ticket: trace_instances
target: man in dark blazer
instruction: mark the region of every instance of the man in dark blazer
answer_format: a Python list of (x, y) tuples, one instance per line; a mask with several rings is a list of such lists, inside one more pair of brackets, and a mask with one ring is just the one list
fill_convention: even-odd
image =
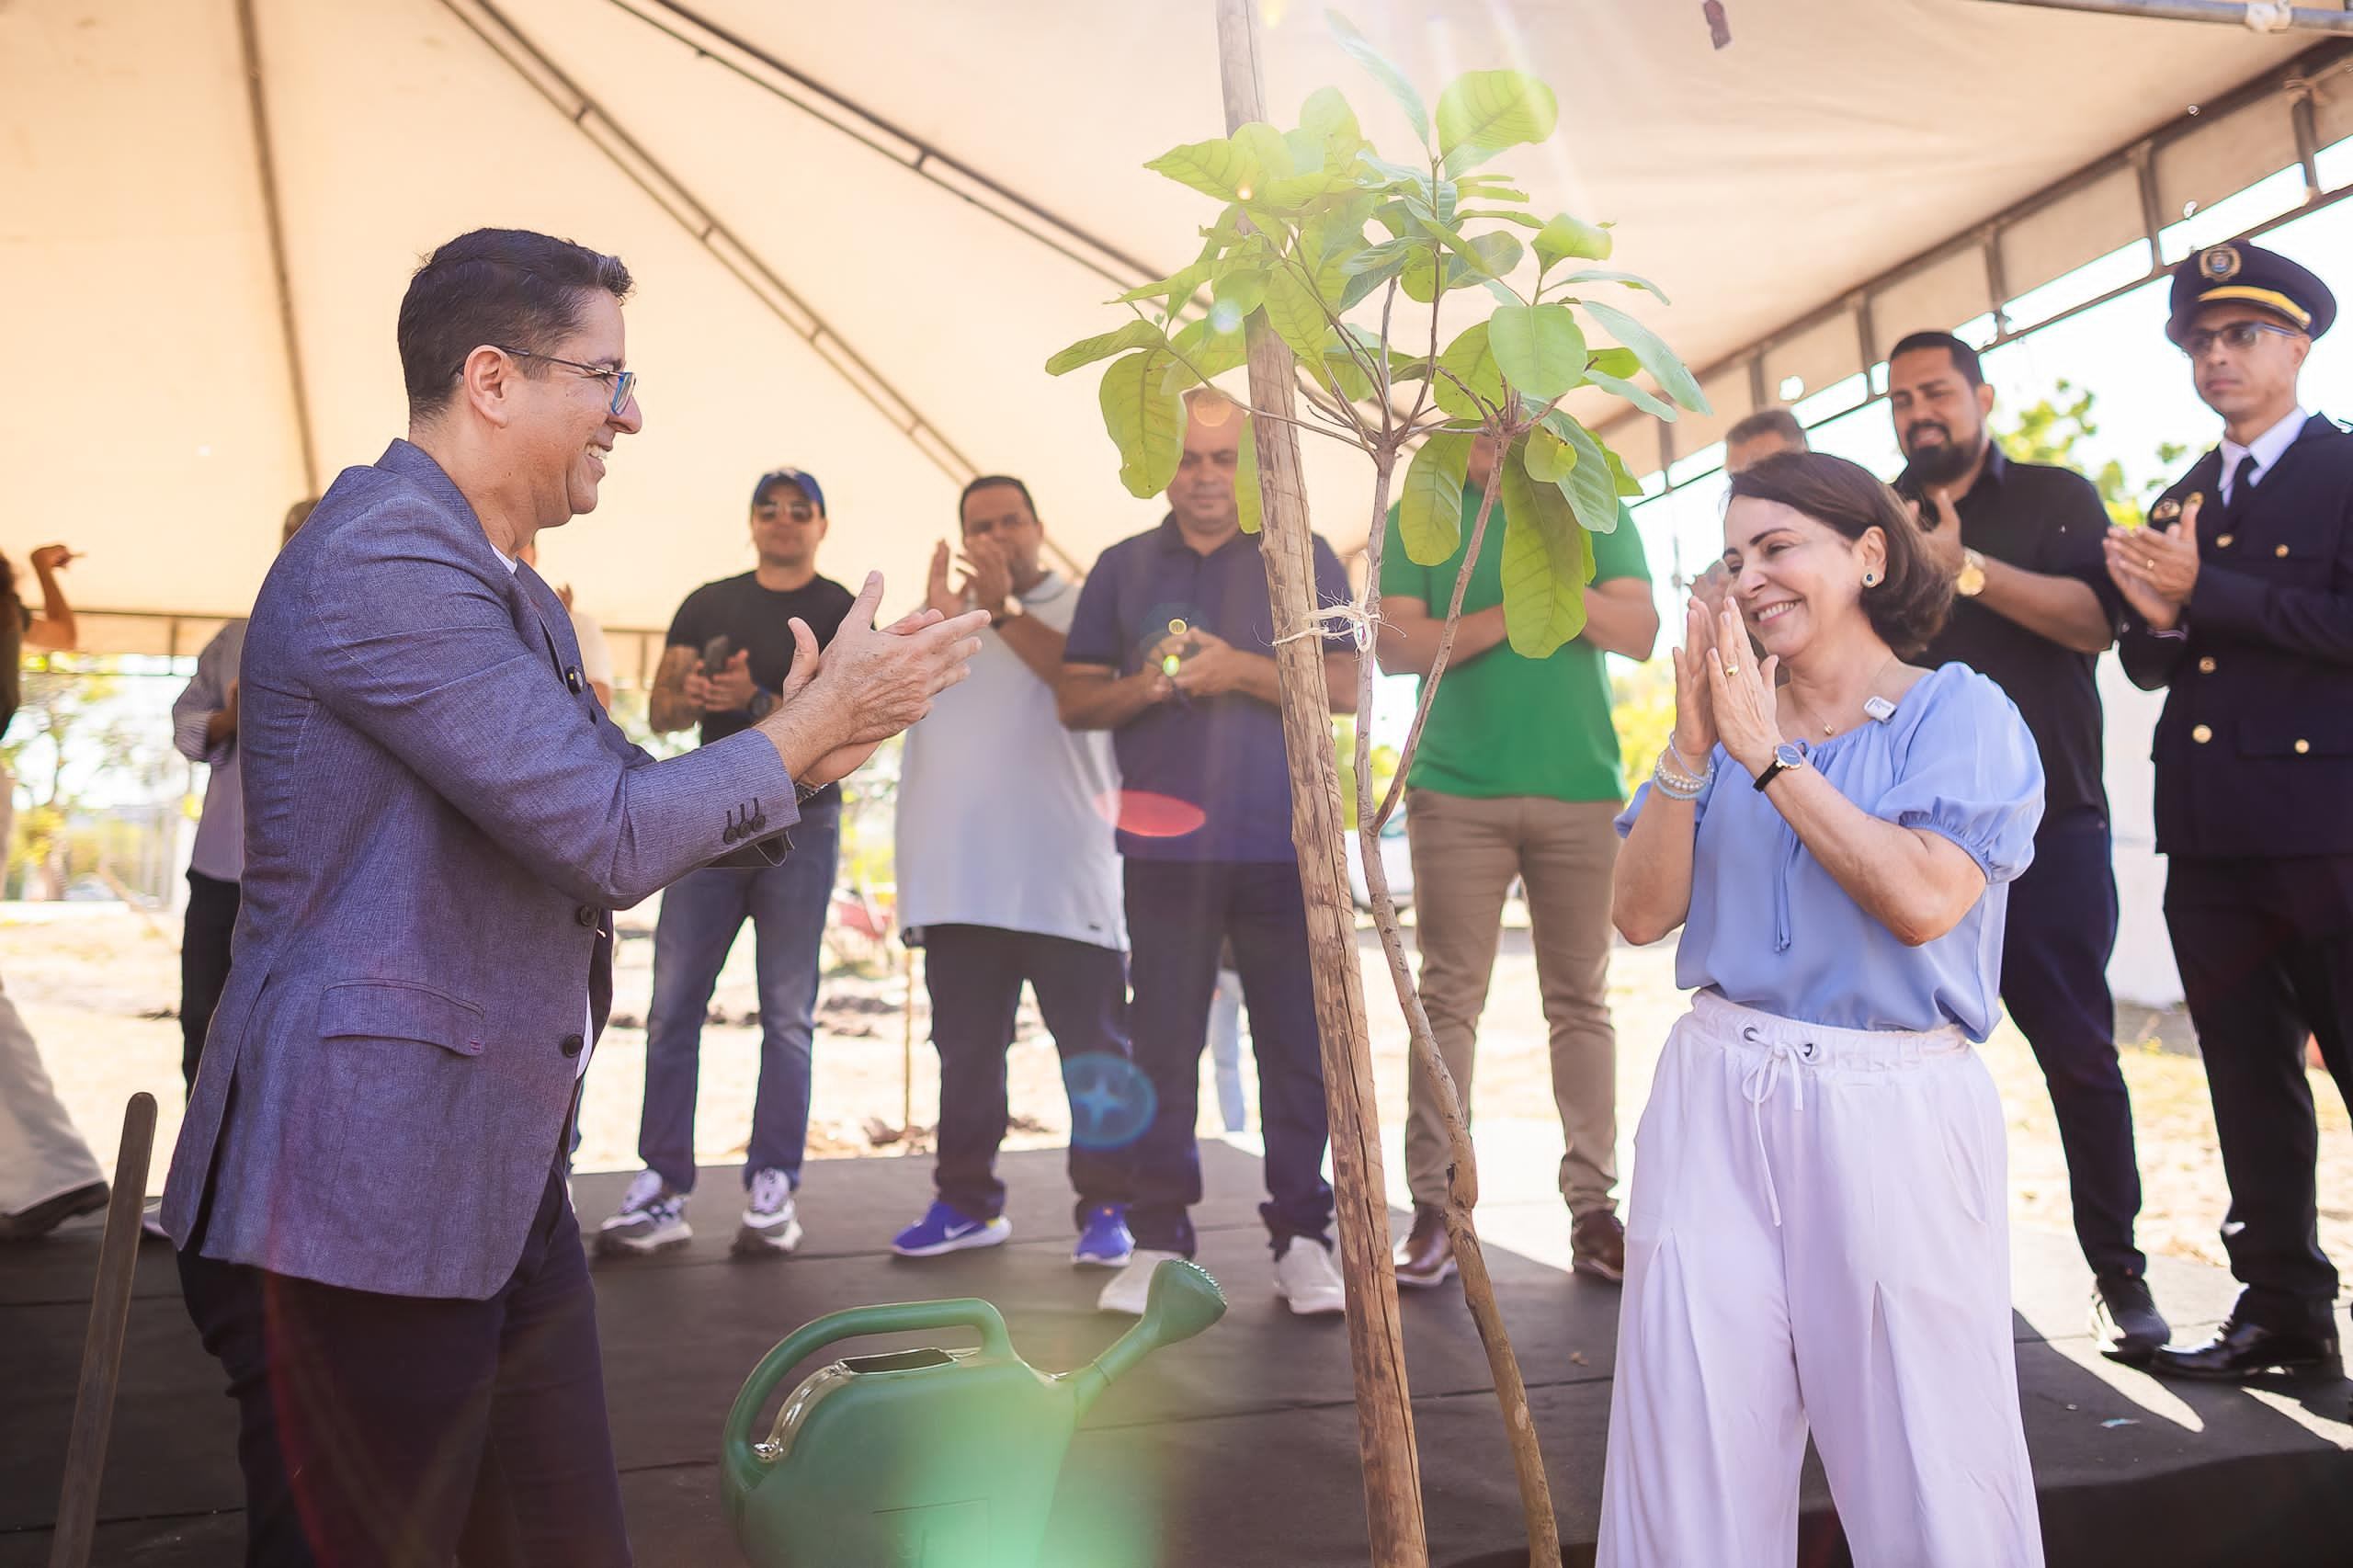
[(762, 723), (726, 742), (660, 763), (625, 741), (590, 693), (562, 603), (518, 555), (539, 532), (591, 509), (617, 439), (642, 428), (620, 316), (631, 279), (619, 259), (525, 231), (477, 231), (443, 245), (413, 277), (398, 320), (411, 437), (340, 476), (267, 576), (249, 623), (239, 677), (247, 855), (231, 978), (212, 1022), (165, 1192), (188, 1310), (239, 1403), (251, 1564), (608, 1564), (630, 1561), (606, 1416), (591, 1289), (562, 1171), (581, 1074), (610, 1005), (613, 910), (722, 858), (788, 854), (798, 799), (849, 771), (961, 676), (981, 618), (923, 616), (875, 631), (876, 576), (822, 658), (801, 622), (795, 681)]
[(2158, 1352), (2154, 1369), (2179, 1377), (2233, 1381), (2261, 1372), (2337, 1372), (2340, 1343), (2332, 1314), (2338, 1277), (2316, 1238), (2314, 1106), (2304, 1067), (2305, 1040), (2314, 1035), (2340, 1094), (2353, 1104), (2353, 434), (2300, 406), (2296, 381), (2308, 352), (2336, 314), (2331, 292), (2302, 266), (2249, 244), (2223, 244), (2197, 252), (2175, 274), (2167, 335), (2188, 356), (2200, 397), (2224, 420), (2223, 440), (2152, 506), (2149, 528), (2110, 531), (2106, 564), (2125, 602), (2119, 654), (2136, 685), (2169, 691), (2154, 736), (2156, 846), (2170, 857), (2165, 914), (2210, 1084), (2231, 1200), (2222, 1236), (2242, 1292), (2230, 1318), (2206, 1345)]

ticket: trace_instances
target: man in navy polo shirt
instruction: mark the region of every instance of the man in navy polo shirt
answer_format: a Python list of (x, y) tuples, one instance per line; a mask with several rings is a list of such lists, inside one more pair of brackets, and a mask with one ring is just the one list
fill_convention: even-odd
[[(1086, 579), (1068, 634), (1057, 699), (1063, 722), (1075, 730), (1111, 730), (1123, 783), (1120, 835), (1130, 937), (1133, 1056), (1156, 1092), (1156, 1115), (1136, 1145), (1130, 1222), (1137, 1250), (1098, 1298), (1102, 1310), (1141, 1314), (1156, 1264), (1196, 1250), (1188, 1210), (1202, 1195), (1197, 1141), (1199, 1071), (1222, 945), (1230, 938), (1238, 960), (1258, 1065), (1268, 1201), (1260, 1206), (1275, 1255), (1275, 1290), (1297, 1314), (1336, 1314), (1344, 1309), (1343, 1283), (1331, 1257), (1332, 1190), (1321, 1175), (1328, 1132), (1303, 901), (1290, 834), (1291, 806), (1273, 644), (1273, 619), (1257, 536), (1240, 531), (1234, 483), (1245, 423), (1233, 403), (1203, 388), (1188, 395), (1183, 460), (1165, 494), (1171, 513), (1157, 528), (1110, 546)], [(1354, 643), (1344, 635), (1324, 640), (1333, 709), (1351, 712), (1356, 682)], [(1348, 603), (1349, 585), (1335, 553), (1318, 538), (1313, 552), (1318, 604)]]

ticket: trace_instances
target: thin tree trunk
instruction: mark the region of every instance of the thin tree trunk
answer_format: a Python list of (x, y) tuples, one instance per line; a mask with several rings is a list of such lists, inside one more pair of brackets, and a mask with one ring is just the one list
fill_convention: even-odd
[[(1313, 592), (1313, 548), (1295, 426), (1279, 419), (1254, 419), (1263, 506), (1262, 552), (1270, 591), (1292, 800), (1293, 835), (1303, 892), (1334, 1163), (1338, 1233), (1372, 1562), (1376, 1568), (1425, 1568), (1428, 1561), (1415, 1437), (1403, 1349), (1359, 960), (1345, 867), (1343, 820), (1332, 747), (1330, 710)], [(1265, 116), (1256, 59), (1257, 18), (1254, 0), (1218, 0), (1216, 25), (1228, 131)], [(1293, 356), (1260, 316), (1248, 330), (1252, 404), (1287, 418), (1293, 415)]]

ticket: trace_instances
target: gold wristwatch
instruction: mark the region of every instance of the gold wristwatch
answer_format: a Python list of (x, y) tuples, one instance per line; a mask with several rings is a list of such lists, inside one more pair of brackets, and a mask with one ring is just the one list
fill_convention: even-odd
[(1963, 550), (1963, 563), (1955, 579), (1955, 592), (1961, 597), (1973, 598), (1981, 593), (1985, 584), (1984, 559), (1981, 552), (1972, 548)]

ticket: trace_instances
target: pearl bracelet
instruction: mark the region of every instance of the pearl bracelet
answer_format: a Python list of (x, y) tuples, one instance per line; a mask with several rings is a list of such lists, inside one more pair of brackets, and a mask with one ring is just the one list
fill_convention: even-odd
[(1659, 793), (1678, 801), (1694, 801), (1705, 790), (1707, 779), (1699, 778), (1693, 778), (1670, 768), (1665, 755), (1662, 754), (1654, 767), (1653, 779), (1654, 787)]

